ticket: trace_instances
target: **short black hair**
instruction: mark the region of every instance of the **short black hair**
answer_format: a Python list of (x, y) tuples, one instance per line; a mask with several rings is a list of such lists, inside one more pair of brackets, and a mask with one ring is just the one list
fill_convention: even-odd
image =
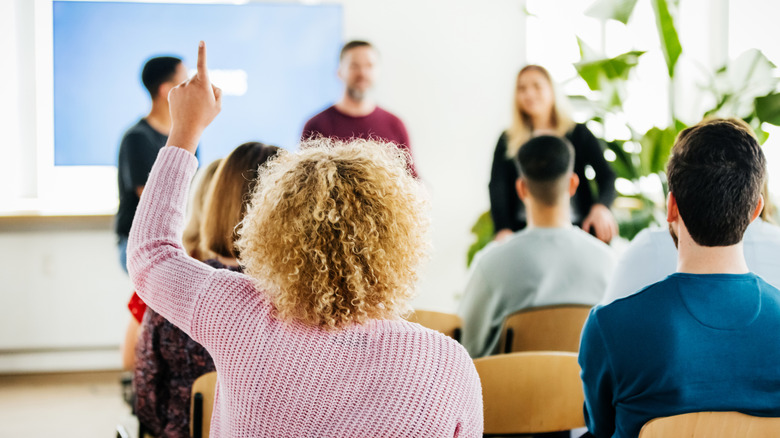
[(516, 156), (516, 161), (521, 178), (525, 181), (530, 193), (534, 198), (547, 205), (554, 205), (568, 186), (568, 181), (564, 178), (573, 171), (574, 159), (574, 150), (572, 145), (566, 140), (559, 137), (546, 135), (532, 138), (520, 147)]
[(762, 150), (748, 126), (741, 121), (725, 119), (715, 119), (697, 124), (682, 131), (676, 140), (667, 166), (668, 186), (676, 201), (680, 216), (693, 240), (699, 245), (711, 247), (733, 245), (741, 241), (761, 195), (766, 175), (766, 160)]
[(160, 85), (171, 80), (174, 76), (178, 65), (182, 63), (182, 59), (174, 56), (163, 56), (149, 59), (145, 64), (142, 71), (141, 77), (143, 84), (152, 98), (156, 98)]
[(371, 43), (361, 40), (352, 40), (345, 44), (342, 48), (340, 52), (339, 61), (343, 60), (347, 52), (353, 49), (360, 47), (368, 47), (373, 49), (375, 47)]

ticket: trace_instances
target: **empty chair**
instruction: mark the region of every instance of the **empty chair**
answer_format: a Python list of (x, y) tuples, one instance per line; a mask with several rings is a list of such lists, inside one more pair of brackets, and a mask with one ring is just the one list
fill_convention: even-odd
[(529, 308), (513, 313), (506, 318), (502, 328), (502, 333), (499, 342), (499, 352), (504, 353), (527, 351), (557, 351), (578, 352), (581, 332), (592, 306), (577, 304), (567, 304)]
[(416, 310), (406, 318), (409, 321), (417, 323), (427, 328), (438, 331), (460, 342), (461, 336), (462, 320), (458, 315), (433, 311), (420, 310)]
[(209, 372), (196, 379), (193, 384), (192, 391), (190, 415), (190, 435), (194, 438), (208, 438), (215, 398), (215, 392), (217, 380), (217, 372)]
[(697, 412), (653, 419), (646, 423), (640, 432), (639, 438), (673, 438), (677, 437), (694, 438), (729, 438), (733, 437), (748, 438), (767, 438), (780, 436), (780, 418), (758, 417), (748, 415), (737, 412)]
[(486, 357), (473, 360), (482, 383), (484, 410), (484, 435), (529, 434), (565, 431), (585, 426), (583, 411), (584, 396), (579, 374), (580, 370), (575, 353), (565, 352), (524, 352)]

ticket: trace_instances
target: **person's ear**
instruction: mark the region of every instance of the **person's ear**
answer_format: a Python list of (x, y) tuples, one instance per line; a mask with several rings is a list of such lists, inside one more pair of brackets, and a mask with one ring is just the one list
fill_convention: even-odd
[(761, 213), (764, 207), (764, 200), (763, 195), (760, 195), (758, 202), (751, 218), (751, 222), (753, 222)]
[(516, 190), (518, 195), (520, 199), (524, 201), (527, 198), (528, 194), (528, 188), (523, 179), (524, 178), (518, 178), (516, 181)]
[(167, 99), (170, 90), (176, 86), (172, 81), (168, 81), (163, 83), (159, 85), (158, 90), (157, 97), (159, 97)]
[(670, 192), (667, 198), (667, 223), (673, 223), (678, 220), (679, 216), (679, 212), (675, 196)]
[(579, 178), (577, 174), (572, 172), (569, 183), (569, 195), (570, 197), (574, 195), (578, 187), (580, 182)]

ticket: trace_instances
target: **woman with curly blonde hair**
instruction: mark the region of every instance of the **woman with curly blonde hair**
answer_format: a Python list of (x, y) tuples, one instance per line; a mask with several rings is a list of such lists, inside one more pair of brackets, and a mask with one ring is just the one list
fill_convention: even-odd
[(247, 437), (267, 436), (353, 437), (358, 436), (407, 437), (480, 437), (482, 433), (482, 404), (479, 378), (466, 351), (454, 340), (400, 318), (407, 310), (420, 263), (426, 254), (427, 211), (419, 185), (407, 172), (405, 158), (396, 148), (372, 141), (340, 142), (322, 139), (303, 144), (299, 153), (282, 153), (262, 167), (246, 216), (238, 228), (239, 261), (245, 273), (217, 270), (189, 258), (176, 237), (180, 233), (188, 183), (198, 163), (193, 154), (203, 130), (221, 110), (221, 91), (209, 83), (205, 59), (205, 46), (200, 43), (197, 75), (172, 91), (169, 97), (173, 123), (167, 146), (159, 153), (136, 215), (129, 242), (129, 269), (135, 286), (147, 304), (203, 345), (213, 357), (218, 374), (217, 395), (211, 426), (211, 436)]

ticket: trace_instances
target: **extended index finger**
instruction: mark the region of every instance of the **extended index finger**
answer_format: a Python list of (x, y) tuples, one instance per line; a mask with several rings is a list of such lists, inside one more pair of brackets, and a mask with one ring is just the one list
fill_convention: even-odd
[(204, 81), (208, 81), (208, 74), (206, 56), (206, 47), (204, 41), (200, 41), (198, 49), (197, 68), (197, 76)]

